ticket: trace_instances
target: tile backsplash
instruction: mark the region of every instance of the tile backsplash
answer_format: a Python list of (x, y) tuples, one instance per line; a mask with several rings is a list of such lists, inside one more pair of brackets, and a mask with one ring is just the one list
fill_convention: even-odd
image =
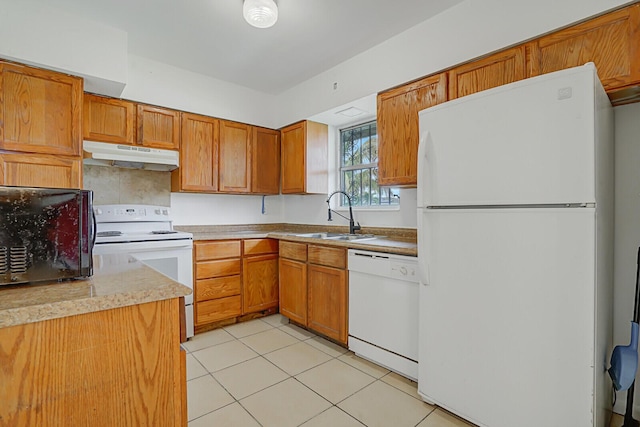
[(146, 204), (164, 206), (170, 206), (171, 172), (165, 172), (151, 171), (99, 166), (83, 165), (83, 173), (84, 189), (94, 190), (94, 204)]

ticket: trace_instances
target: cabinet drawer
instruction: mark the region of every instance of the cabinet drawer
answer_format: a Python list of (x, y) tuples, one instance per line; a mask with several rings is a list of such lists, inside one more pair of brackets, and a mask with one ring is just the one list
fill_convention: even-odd
[(286, 258), (301, 261), (307, 261), (307, 245), (302, 243), (295, 243), (291, 242), (281, 241), (279, 247), (279, 252), (280, 256)]
[(230, 260), (222, 260), (199, 262), (196, 265), (196, 279), (202, 279), (225, 276), (240, 275), (241, 263), (240, 259), (232, 259)]
[(218, 278), (197, 280), (196, 285), (196, 293), (195, 298), (197, 302), (226, 297), (240, 294), (241, 286), (240, 276), (230, 276)]
[(309, 245), (308, 250), (308, 255), (309, 263), (321, 265), (342, 269), (346, 269), (346, 250), (341, 248), (326, 247), (322, 246)]
[(278, 240), (264, 238), (266, 239), (246, 239), (243, 241), (244, 249), (244, 256), (251, 255), (267, 254), (274, 253), (278, 253), (279, 246), (278, 244)]
[(240, 257), (241, 251), (240, 240), (233, 240), (231, 241), (212, 241), (203, 243), (197, 242), (195, 244), (195, 261)]
[(241, 295), (228, 297), (196, 303), (196, 324), (200, 325), (238, 316), (241, 314)]

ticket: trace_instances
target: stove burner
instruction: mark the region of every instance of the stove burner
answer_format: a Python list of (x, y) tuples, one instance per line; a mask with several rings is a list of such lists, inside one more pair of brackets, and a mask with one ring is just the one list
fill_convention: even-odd
[(117, 236), (121, 236), (123, 233), (120, 231), (104, 231), (96, 233), (97, 238), (98, 237), (104, 237)]
[(155, 230), (157, 231), (152, 231), (151, 234), (172, 234), (177, 233), (177, 231), (167, 230)]

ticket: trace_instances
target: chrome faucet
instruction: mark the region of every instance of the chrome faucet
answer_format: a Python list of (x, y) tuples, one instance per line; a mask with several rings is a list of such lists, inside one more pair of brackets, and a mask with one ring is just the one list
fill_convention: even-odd
[[(332, 217), (331, 213), (333, 212), (344, 218), (349, 220), (349, 234), (355, 234), (356, 231), (361, 229), (360, 224), (356, 225), (353, 218), (351, 198), (346, 192), (341, 190), (337, 190), (330, 194), (326, 201), (328, 205), (328, 221), (332, 221)], [(330, 205), (330, 201), (331, 197), (338, 193), (340, 193), (346, 196), (349, 204), (349, 218), (346, 217), (338, 212), (331, 209)]]

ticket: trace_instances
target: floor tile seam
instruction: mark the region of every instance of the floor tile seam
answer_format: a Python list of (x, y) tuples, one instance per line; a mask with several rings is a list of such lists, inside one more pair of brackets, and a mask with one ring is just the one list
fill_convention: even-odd
[[(368, 387), (372, 385), (377, 381), (380, 381), (374, 377), (371, 377), (369, 374), (369, 378), (370, 377), (374, 380), (359, 388), (358, 389), (342, 399), (335, 403), (331, 402), (333, 405), (337, 407), (337, 405), (341, 403)], [(295, 379), (299, 381), (299, 382), (303, 382), (297, 378)], [(307, 388), (311, 388), (308, 385)], [(307, 385), (303, 383), (303, 385), (305, 385), (306, 386)], [(343, 412), (347, 412), (345, 411), (343, 410)], [(327, 398), (324, 399), (328, 400)], [(342, 411), (342, 408), (338, 408), (341, 409)]]
[(287, 377), (272, 384), (261, 389), (251, 393), (239, 399), (237, 399), (230, 393), (233, 398), (237, 401), (239, 402), (248, 398), (256, 394), (264, 391), (270, 388), (280, 384), (292, 378), (294, 378), (290, 376)]
[[(323, 352), (324, 353), (329, 355), (335, 358), (337, 358), (346, 354), (350, 351), (348, 348), (345, 348), (345, 352), (338, 355), (339, 356), (334, 356), (327, 351), (324, 350), (320, 348), (316, 347), (312, 345), (312, 347), (313, 347)], [(309, 339), (308, 341), (315, 341), (314, 338), (316, 337)], [(326, 339), (319, 336), (317, 336), (317, 338)], [(323, 344), (321, 343), (320, 343), (321, 345)], [(340, 347), (343, 348), (345, 347)]]
[(286, 373), (291, 377), (293, 378), (297, 376), (302, 374), (319, 367), (327, 363), (336, 358), (331, 358), (331, 359), (321, 362), (318, 364), (299, 372), (295, 374), (290, 374)]
[[(257, 332), (250, 333), (239, 337), (235, 335), (231, 332), (225, 329), (224, 330), (231, 335), (236, 339), (238, 340), (254, 335), (264, 332), (265, 332), (270, 329), (279, 329), (277, 328), (276, 328), (271, 325), (267, 324), (269, 327), (269, 329), (262, 330)], [(265, 323), (266, 325), (266, 322), (262, 322)]]
[(199, 348), (196, 350), (191, 351), (188, 353), (192, 354), (196, 352), (210, 348), (216, 346), (227, 343), (238, 339), (234, 338), (236, 337), (231, 336), (231, 338), (225, 341), (220, 342), (213, 344), (205, 346), (206, 347)]
[[(262, 427), (264, 426), (249, 410), (249, 409), (244, 406), (240, 400), (236, 401), (242, 408), (242, 409), (250, 415), (258, 425)], [(227, 426), (230, 427), (232, 426)]]
[[(421, 402), (427, 403), (422, 399), (413, 395), (402, 389), (398, 387), (383, 380), (383, 378), (384, 378), (394, 373), (394, 371), (390, 371), (389, 373), (378, 379), (381, 381), (388, 385), (389, 385), (398, 390), (408, 395), (413, 398), (418, 400)], [(399, 376), (400, 374), (395, 373)]]
[(197, 417), (192, 419), (188, 419), (188, 424), (194, 421), (210, 414), (217, 411), (222, 409), (237, 402), (235, 399), (234, 401), (219, 407), (213, 410), (201, 415)]
[(326, 409), (320, 413), (298, 425), (298, 427), (301, 427), (306, 423), (310, 421), (328, 411), (332, 409), (333, 408), (335, 408), (341, 412), (348, 416), (354, 420), (358, 423), (365, 427), (367, 427), (364, 423), (345, 411), (335, 405), (332, 405), (332, 406)]
[[(389, 371), (386, 375), (385, 373), (382, 377), (377, 377), (361, 369), (356, 366), (352, 365), (341, 359), (341, 357), (349, 353), (346, 353), (336, 357), (336, 359), (345, 364), (375, 379), (376, 380), (381, 380), (381, 378), (387, 375), (393, 371)], [(355, 357), (355, 353), (353, 353), (354, 355)], [(377, 365), (375, 366), (379, 366), (381, 365)], [(382, 367), (385, 369), (387, 368)], [(367, 359), (362, 359), (365, 360)]]
[[(329, 404), (330, 406), (324, 410), (327, 410), (331, 408), (331, 406), (335, 406), (333, 403), (320, 394), (303, 383), (293, 376), (290, 378), (292, 379), (302, 386), (306, 388), (319, 397)], [(300, 423), (300, 425), (301, 425), (309, 421), (319, 415), (324, 411), (319, 412), (321, 413), (316, 414), (310, 418), (307, 419)]]
[(424, 417), (419, 421), (416, 423), (414, 427), (417, 427), (436, 411), (438, 407), (434, 405), (432, 405), (433, 407), (433, 409)]
[[(255, 356), (239, 361), (236, 362), (232, 364), (213, 371), (211, 371), (205, 367), (208, 373), (212, 374), (234, 366), (236, 366), (240, 364), (254, 359), (258, 357), (260, 357), (260, 355), (256, 353)], [(255, 351), (251, 350), (251, 351), (255, 353)]]
[[(292, 346), (305, 341), (300, 341), (290, 344), (284, 346), (270, 351), (264, 353), (260, 353), (248, 344), (240, 340), (237, 341), (239, 341), (243, 344), (245, 345), (255, 352), (261, 355), (261, 356), (264, 355), (269, 354), (282, 349)], [(295, 339), (297, 337), (291, 337)]]
[[(306, 337), (303, 339), (299, 338), (291, 333), (281, 329), (282, 328), (291, 324), (287, 324), (276, 328), (282, 330), (282, 332), (286, 333), (291, 336), (301, 341), (305, 341), (311, 339), (319, 335), (315, 335), (310, 337)], [(294, 325), (293, 325), (291, 326), (296, 326)]]

